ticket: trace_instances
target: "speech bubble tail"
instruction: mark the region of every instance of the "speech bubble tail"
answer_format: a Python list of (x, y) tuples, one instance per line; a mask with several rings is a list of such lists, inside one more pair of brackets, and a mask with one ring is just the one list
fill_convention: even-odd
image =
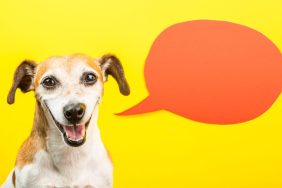
[(150, 112), (156, 111), (156, 110), (160, 109), (158, 105), (155, 102), (152, 97), (148, 97), (136, 105), (122, 112), (114, 114), (117, 115), (122, 116), (133, 115), (145, 113)]

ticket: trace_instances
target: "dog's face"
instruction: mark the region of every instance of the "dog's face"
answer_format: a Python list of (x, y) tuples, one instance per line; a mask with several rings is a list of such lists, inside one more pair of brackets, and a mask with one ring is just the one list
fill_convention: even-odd
[(102, 95), (103, 87), (103, 81), (101, 68), (92, 59), (86, 58), (83, 56), (68, 56), (64, 57), (53, 57), (48, 59), (38, 66), (34, 81), (35, 89), (35, 93), (42, 106), (49, 115), (49, 120), (53, 121), (61, 132), (64, 137), (65, 142), (72, 146), (79, 146), (85, 141), (87, 128), (93, 111)]
[(8, 98), (8, 103), (13, 103), (14, 101), (15, 90), (19, 88), (24, 92), (34, 90), (36, 98), (44, 110), (47, 119), (50, 125), (56, 126), (67, 144), (74, 147), (82, 145), (85, 141), (87, 128), (94, 110), (102, 97), (103, 91), (103, 84), (106, 79), (108, 74), (111, 74), (118, 82), (121, 94), (129, 95), (129, 88), (123, 73), (123, 69), (118, 59), (111, 55), (107, 55), (95, 60), (84, 55), (78, 54), (76, 55), (57, 57), (52, 57), (37, 65), (35, 63), (28, 61), (23, 62), (16, 71), (14, 78), (14, 83), (10, 91)]

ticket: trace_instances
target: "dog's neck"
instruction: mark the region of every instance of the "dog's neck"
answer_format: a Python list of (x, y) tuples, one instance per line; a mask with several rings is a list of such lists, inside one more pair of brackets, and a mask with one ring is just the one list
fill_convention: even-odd
[(98, 162), (100, 159), (105, 157), (105, 151), (104, 146), (101, 140), (99, 129), (97, 125), (98, 111), (98, 106), (96, 106), (93, 112), (86, 134), (86, 141), (82, 146), (78, 147), (71, 147), (66, 144), (63, 139), (61, 133), (53, 122), (48, 120), (39, 102), (38, 101), (36, 107), (33, 130), (32, 131), (31, 136), (35, 136), (39, 138), (42, 149), (46, 151), (49, 163), (48, 165), (52, 165), (62, 173), (66, 174), (72, 172), (71, 169), (74, 168), (86, 166), (89, 162), (94, 163)]

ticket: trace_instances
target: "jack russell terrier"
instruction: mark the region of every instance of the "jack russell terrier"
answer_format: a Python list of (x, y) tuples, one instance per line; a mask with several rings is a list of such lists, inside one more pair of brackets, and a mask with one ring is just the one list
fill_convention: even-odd
[(97, 124), (98, 112), (98, 105), (101, 101), (103, 93), (103, 83), (107, 80), (107, 76), (110, 75), (117, 81), (120, 92), (124, 95), (129, 95), (130, 91), (128, 84), (125, 78), (123, 68), (119, 60), (114, 55), (106, 55), (97, 59), (93, 59), (85, 55), (80, 54), (52, 57), (39, 64), (32, 61), (25, 61), (21, 63), (15, 71), (13, 84), (10, 90), (7, 100), (9, 104), (14, 104), (16, 88), (20, 88), (22, 92), (35, 91), (36, 107), (33, 127), (29, 138), (24, 142), (19, 151), (14, 169), (10, 173), (6, 181), (2, 186), (5, 188), (31, 188), (46, 187), (50, 188), (59, 187), (72, 187), (111, 188), (113, 179), (112, 175), (113, 171), (113, 167), (107, 151), (102, 142)]

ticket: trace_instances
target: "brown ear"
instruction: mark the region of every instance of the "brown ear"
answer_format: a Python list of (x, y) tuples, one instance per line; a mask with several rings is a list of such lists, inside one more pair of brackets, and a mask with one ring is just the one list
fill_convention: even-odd
[(105, 55), (101, 58), (98, 61), (102, 70), (103, 76), (104, 81), (106, 81), (108, 76), (109, 75), (113, 76), (117, 82), (119, 86), (119, 89), (122, 94), (127, 96), (128, 95), (130, 94), (130, 89), (125, 77), (123, 68), (118, 58), (113, 55), (109, 54)]
[(7, 99), (7, 101), (9, 104), (13, 104), (15, 100), (15, 93), (17, 88), (20, 88), (22, 92), (26, 93), (27, 92), (35, 89), (33, 83), (36, 65), (36, 63), (32, 61), (26, 60), (19, 65), (14, 74), (14, 78), (12, 86), (10, 90)]

